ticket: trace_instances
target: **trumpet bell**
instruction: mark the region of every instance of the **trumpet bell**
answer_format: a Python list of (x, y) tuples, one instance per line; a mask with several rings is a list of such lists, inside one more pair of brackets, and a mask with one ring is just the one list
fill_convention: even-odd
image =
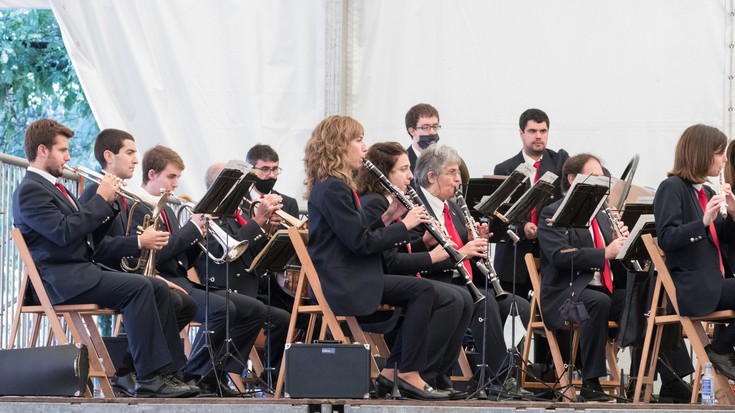
[(228, 243), (227, 262), (232, 262), (238, 259), (246, 250), (249, 244), (247, 240), (238, 241), (233, 239)]

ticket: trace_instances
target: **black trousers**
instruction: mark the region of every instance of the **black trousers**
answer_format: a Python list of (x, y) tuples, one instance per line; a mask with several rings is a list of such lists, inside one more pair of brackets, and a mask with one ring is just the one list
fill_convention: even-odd
[(145, 378), (157, 373), (172, 373), (178, 371), (186, 362), (177, 327), (175, 314), (168, 285), (162, 280), (141, 275), (107, 271), (103, 271), (103, 276), (96, 286), (65, 302), (62, 304), (96, 304), (119, 311), (123, 314), (129, 346), (135, 368), (139, 376)]
[[(473, 312), (473, 304), (472, 299), (466, 287), (430, 280), (426, 280), (431, 283), (438, 296), (438, 304), (429, 323), (429, 330), (427, 336), (427, 367), (420, 372), (423, 379), (430, 383), (438, 376), (448, 376), (457, 361), (461, 348), (463, 338), (471, 320)], [(440, 388), (451, 387), (451, 381), (447, 385), (446, 380), (441, 382), (442, 385), (436, 384)]]
[[(210, 349), (215, 357), (215, 361), (223, 354), (228, 320), (229, 322), (229, 334), (232, 346), (228, 350), (234, 357), (228, 357), (223, 366), (217, 367), (227, 372), (242, 373), (251, 348), (255, 341), (265, 319), (266, 309), (262, 303), (256, 299), (236, 293), (229, 293), (229, 301), (225, 300), (225, 290), (210, 290), (208, 294), (204, 291), (199, 289), (192, 289), (191, 296), (197, 302), (198, 308), (193, 320), (203, 324), (195, 338), (189, 359), (184, 370), (187, 374), (203, 376), (212, 370), (213, 364), (210, 355)], [(207, 328), (211, 332), (208, 339), (206, 332)], [(209, 295), (209, 304), (205, 303)], [(211, 347), (207, 346), (208, 340)]]
[[(512, 304), (512, 293), (499, 300), (495, 298), (490, 288), (490, 293), (485, 300), (474, 305), (474, 312), (470, 326), (477, 351), (485, 349), (487, 364), (495, 374), (499, 373), (509, 361), (508, 354), (508, 346), (504, 338), (504, 324), (510, 312)], [(524, 326), (528, 325), (530, 314), (530, 305), (528, 301), (520, 297), (516, 297), (516, 302), (520, 318)], [(519, 335), (524, 336), (526, 331), (515, 331)], [(487, 306), (487, 319), (483, 322), (485, 315), (485, 306)], [(483, 332), (486, 332), (486, 343), (483, 339)]]
[[(401, 372), (416, 371), (424, 371), (427, 367), (427, 338), (430, 321), (439, 303), (438, 295), (429, 280), (397, 275), (385, 275), (383, 293), (380, 302), (402, 308), (404, 317), (402, 322), (397, 332), (396, 339), (391, 349), (391, 354), (386, 363), (386, 368), (398, 368)], [(444, 330), (445, 341), (449, 337), (449, 333)]]

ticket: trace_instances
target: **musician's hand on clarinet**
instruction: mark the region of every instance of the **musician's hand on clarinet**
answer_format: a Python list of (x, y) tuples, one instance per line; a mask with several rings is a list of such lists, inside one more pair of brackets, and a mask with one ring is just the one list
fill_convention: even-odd
[(438, 241), (434, 238), (428, 230), (426, 231), (425, 231), (423, 235), (422, 240), (427, 249), (430, 249), (437, 245), (438, 245)]
[(610, 260), (615, 259), (623, 245), (627, 237), (620, 237), (613, 240), (605, 249), (605, 259)]
[(96, 193), (103, 197), (107, 202), (111, 204), (114, 203), (117, 198), (119, 189), (122, 184), (122, 182), (119, 178), (114, 175), (110, 174), (105, 174), (105, 176), (101, 179)]
[(443, 247), (439, 246), (434, 247), (429, 253), (431, 260), (432, 264), (444, 261), (445, 260), (449, 259), (449, 255)]
[[(623, 237), (627, 238), (629, 235), (629, 229), (622, 221), (618, 221), (618, 226)], [(616, 235), (615, 231), (613, 234), (614, 238)]]
[(429, 218), (427, 212), (422, 208), (413, 208), (403, 217), (402, 221), (408, 230), (410, 230), (420, 225), (429, 223)]
[(480, 238), (488, 239), (491, 235), (489, 231), (489, 227), (487, 223), (481, 223), (477, 222), (475, 223), (477, 230), (478, 234)]
[(530, 221), (524, 225), (524, 234), (527, 239), (536, 239), (537, 237), (537, 232), (538, 228), (537, 225)]
[(709, 200), (706, 206), (703, 218), (703, 223), (705, 227), (708, 227), (716, 218), (720, 211), (720, 207), (721, 203), (725, 200), (724, 196), (720, 194), (716, 194)]
[(387, 210), (382, 214), (381, 218), (385, 226), (387, 226), (394, 222), (405, 214), (407, 210), (394, 195), (390, 204)]
[(156, 250), (160, 250), (168, 243), (170, 234), (166, 231), (160, 231), (154, 229), (153, 225), (150, 225), (140, 234), (138, 239), (140, 243), (141, 248)]
[(470, 258), (483, 258), (486, 256), (488, 245), (487, 239), (480, 238), (471, 240), (458, 251), (463, 255), (464, 255)]

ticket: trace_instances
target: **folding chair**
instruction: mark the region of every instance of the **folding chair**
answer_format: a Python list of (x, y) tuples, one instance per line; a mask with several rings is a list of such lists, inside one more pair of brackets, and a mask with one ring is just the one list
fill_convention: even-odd
[[(572, 334), (572, 349), (571, 360), (569, 364), (564, 363), (556, 336), (553, 331), (549, 330), (544, 323), (540, 307), (541, 278), (539, 274), (540, 260), (529, 253), (525, 255), (525, 260), (534, 293), (530, 303), (530, 319), (527, 328), (522, 356), (524, 365), (529, 365), (531, 341), (535, 332), (547, 337), (558, 382), (551, 382), (530, 381), (524, 368), (521, 373), (521, 386), (528, 389), (533, 388), (548, 389), (553, 388), (559, 390), (567, 401), (576, 401), (575, 386), (579, 387), (583, 383), (579, 380), (569, 380), (572, 375), (572, 371), (579, 343), (579, 329), (575, 327), (570, 327)], [(600, 380), (601, 387), (614, 395), (619, 394), (620, 376), (617, 361), (617, 354), (619, 349), (613, 340), (609, 340), (606, 346), (606, 358), (610, 372), (609, 380)], [(617, 322), (608, 322), (608, 328), (618, 328)]]
[[(701, 376), (705, 364), (710, 361), (704, 349), (710, 342), (705, 327), (706, 323), (719, 322), (731, 322), (735, 317), (735, 311), (730, 310), (716, 311), (701, 317), (691, 317), (681, 316), (679, 312), (675, 285), (665, 264), (665, 254), (659, 247), (656, 239), (649, 234), (644, 234), (642, 239), (658, 274), (655, 285), (642, 353), (638, 377), (633, 402), (639, 404), (643, 386), (647, 384), (644, 396), (643, 403), (649, 403), (651, 396), (660, 347), (663, 327), (667, 324), (680, 324), (689, 341), (697, 359), (696, 371), (691, 403), (696, 403), (701, 384)], [(735, 405), (735, 396), (727, 378), (714, 371), (717, 390), (716, 396), (720, 404), (730, 406)], [(667, 314), (668, 303), (674, 310), (674, 314)]]
[[(103, 308), (94, 304), (60, 305), (52, 305), (26, 243), (19, 229), (15, 228), (11, 233), (17, 250), (25, 266), (25, 270), (19, 291), (17, 308), (14, 317), (8, 342), (10, 347), (14, 345), (19, 328), (22, 314), (26, 313), (34, 315), (31, 337), (27, 346), (32, 347), (37, 344), (41, 316), (46, 316), (51, 330), (50, 334), (59, 345), (71, 343), (60, 321), (64, 320), (70, 331), (74, 342), (85, 344), (88, 349), (90, 367), (89, 376), (98, 378), (104, 397), (109, 398), (115, 397), (108, 378), (114, 374), (115, 369), (97, 328), (96, 323), (93, 317), (97, 315), (114, 315), (118, 313), (113, 310)], [(29, 281), (39, 299), (40, 305), (26, 305), (24, 301)], [(85, 397), (93, 396), (88, 388)]]

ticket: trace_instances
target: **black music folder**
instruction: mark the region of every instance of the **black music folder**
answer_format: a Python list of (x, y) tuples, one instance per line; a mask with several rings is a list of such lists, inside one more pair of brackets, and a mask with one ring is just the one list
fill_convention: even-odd
[(594, 176), (578, 174), (566, 194), (559, 208), (549, 222), (552, 226), (571, 228), (588, 228), (592, 219), (593, 219), (606, 199), (609, 192), (610, 179), (604, 176)]
[(203, 213), (218, 216), (232, 215), (240, 205), (243, 197), (250, 186), (255, 181), (255, 177), (251, 172), (252, 166), (244, 161), (233, 160), (228, 162), (212, 184), (207, 192), (193, 209), (193, 213)]
[[(518, 166), (489, 196), (483, 197), (479, 203), (475, 204), (474, 209), (478, 211), (483, 215), (491, 217), (498, 210), (500, 206), (513, 196), (516, 192), (524, 183), (527, 179), (531, 179), (536, 173), (535, 168), (524, 163)], [(468, 201), (468, 205), (470, 205), (470, 198), (465, 197)], [(469, 193), (469, 185), (468, 190)]]
[(646, 234), (650, 234), (655, 237), (656, 233), (654, 214), (644, 214), (639, 217), (634, 227), (629, 233), (629, 235), (616, 257), (619, 260), (649, 260), (650, 258), (642, 239), (642, 235)]
[(542, 177), (511, 206), (505, 214), (500, 213), (496, 211), (495, 215), (506, 223), (515, 222), (522, 222), (527, 220), (534, 208), (540, 208), (552, 195), (554, 188), (553, 184), (557, 180), (558, 176), (550, 171), (545, 173)]
[(631, 203), (625, 205), (623, 210), (621, 216), (620, 220), (630, 227), (632, 223), (633, 224), (637, 223), (641, 216), (649, 214), (653, 214), (653, 203)]
[[(507, 180), (508, 176), (492, 175), (481, 178), (471, 178), (465, 189), (465, 197), (470, 213), (476, 222), (487, 223), (489, 231), (492, 235), (489, 239), (489, 243), (495, 243), (500, 242), (506, 230), (507, 225), (504, 222), (493, 215), (487, 216), (475, 209), (485, 198), (485, 200), (498, 190), (503, 183)], [(524, 186), (520, 184), (510, 196), (510, 202), (514, 203), (520, 198), (523, 193)], [(504, 213), (510, 208), (512, 204), (507, 202), (501, 204), (495, 212)], [(475, 205), (475, 208), (470, 208), (469, 205)]]
[(248, 271), (251, 272), (261, 273), (266, 271), (271, 272), (280, 272), (292, 264), (296, 257), (296, 253), (293, 245), (289, 237), (288, 230), (283, 229), (276, 232), (270, 239), (266, 245), (254, 259)]

